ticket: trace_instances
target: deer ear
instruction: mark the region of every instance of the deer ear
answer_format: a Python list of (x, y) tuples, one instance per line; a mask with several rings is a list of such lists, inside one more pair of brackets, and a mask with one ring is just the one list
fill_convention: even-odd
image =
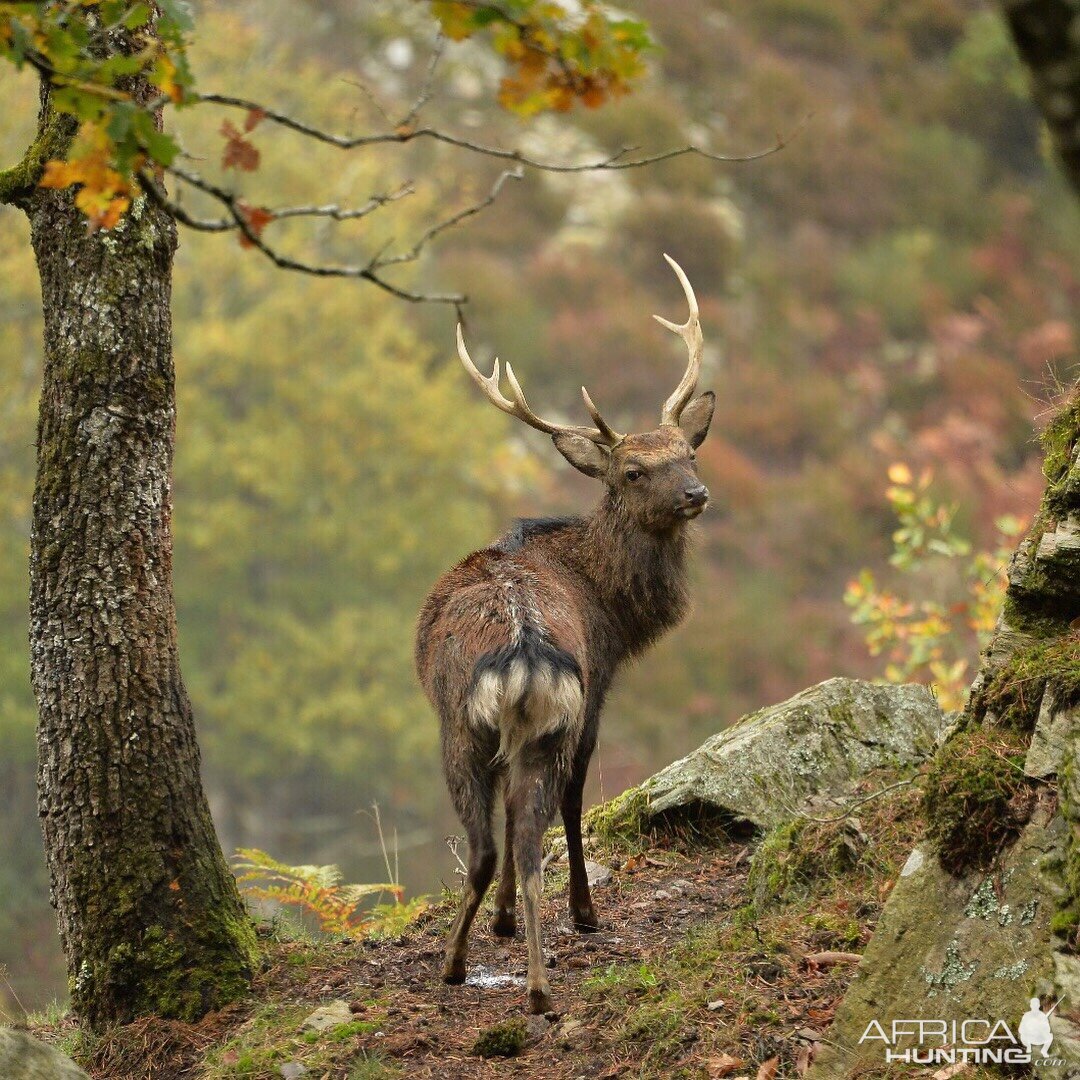
[(607, 475), (610, 458), (610, 452), (605, 448), (580, 435), (558, 431), (551, 437), (554, 445), (568, 462), (579, 471), (591, 477), (602, 479)]
[(707, 391), (688, 404), (683, 410), (679, 423), (691, 445), (695, 448), (699, 447), (706, 438), (712, 419), (715, 406), (715, 394), (711, 391)]

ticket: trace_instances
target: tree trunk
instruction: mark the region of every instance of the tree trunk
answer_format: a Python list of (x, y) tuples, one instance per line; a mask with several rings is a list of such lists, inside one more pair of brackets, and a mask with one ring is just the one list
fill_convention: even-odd
[(1031, 74), (1033, 97), (1048, 125), (1067, 176), (1074, 187), (1080, 190), (1080, 7), (1072, 0), (1001, 0), (1001, 5), (1018, 50)]
[(75, 1011), (93, 1027), (146, 1014), (192, 1019), (245, 993), (255, 957), (254, 933), (215, 835), (202, 785), (192, 711), (179, 668), (172, 582), (171, 489), (175, 412), (169, 285), (177, 234), (173, 220), (141, 199), (116, 229), (91, 235), (69, 192), (36, 189), (24, 199), (41, 279), (45, 326), (44, 373), (38, 432), (31, 560), (31, 674), (39, 710), (39, 805), (52, 888)]

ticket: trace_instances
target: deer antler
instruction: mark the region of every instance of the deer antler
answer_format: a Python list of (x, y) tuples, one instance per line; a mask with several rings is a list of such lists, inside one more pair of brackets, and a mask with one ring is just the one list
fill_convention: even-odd
[(567, 433), (582, 436), (599, 445), (613, 447), (626, 437), (614, 431), (606, 422), (596, 408), (584, 387), (582, 393), (586, 407), (597, 426), (593, 428), (578, 426), (553, 424), (538, 417), (527, 404), (524, 394), (510, 364), (506, 363), (506, 374), (513, 400), (509, 399), (501, 393), (500, 360), (495, 358), (492, 376), (486, 377), (478, 370), (468, 354), (464, 341), (462, 328), (459, 322), (457, 329), (457, 344), (459, 357), (466, 370), (492, 404), (502, 411), (547, 434)]
[(681, 284), (689, 306), (689, 317), (684, 324), (676, 324), (657, 315), (653, 316), (660, 324), (682, 337), (687, 346), (689, 355), (687, 368), (679, 384), (662, 408), (661, 425), (678, 426), (681, 413), (695, 393), (700, 375), (703, 349), (703, 338), (699, 317), (699, 308), (693, 289), (684, 271), (666, 252), (664, 257), (676, 274)]

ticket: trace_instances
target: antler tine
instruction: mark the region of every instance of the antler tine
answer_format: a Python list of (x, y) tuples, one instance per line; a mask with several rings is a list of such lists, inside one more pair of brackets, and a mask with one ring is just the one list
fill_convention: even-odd
[(492, 376), (486, 377), (478, 370), (468, 354), (464, 341), (462, 328), (459, 322), (457, 329), (458, 354), (463, 366), (491, 403), (501, 410), (536, 429), (552, 435), (566, 433), (579, 435), (602, 446), (613, 446), (624, 437), (612, 430), (593, 409), (586, 396), (591, 413), (598, 424), (597, 428), (555, 424), (544, 420), (535, 414), (527, 403), (522, 389), (510, 364), (506, 364), (506, 374), (513, 400), (506, 398), (501, 391), (499, 361), (496, 357)]
[(582, 385), (581, 390), (584, 403), (589, 414), (599, 430), (613, 447), (625, 438), (625, 434), (615, 432), (605, 420), (593, 402), (586, 388)]
[(485, 377), (476, 367), (468, 353), (465, 345), (461, 323), (457, 327), (457, 345), (459, 358), (465, 369), (488, 399), (499, 409), (511, 415), (516, 415), (515, 404), (502, 395), (500, 388), (500, 362), (496, 356), (494, 363), (493, 374), (489, 377)]
[(681, 284), (689, 307), (689, 316), (684, 324), (676, 324), (658, 315), (653, 316), (659, 323), (682, 338), (686, 344), (689, 356), (687, 368), (679, 384), (662, 408), (661, 424), (677, 426), (681, 413), (695, 392), (700, 375), (703, 349), (703, 337), (699, 317), (699, 308), (693, 289), (685, 273), (675, 260), (665, 253), (664, 258), (673, 269)]

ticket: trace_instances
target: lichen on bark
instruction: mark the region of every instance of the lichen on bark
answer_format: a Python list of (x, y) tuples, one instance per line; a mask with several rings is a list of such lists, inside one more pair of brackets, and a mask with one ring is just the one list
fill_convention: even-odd
[(176, 224), (155, 207), (142, 206), (111, 233), (91, 234), (69, 191), (34, 189), (24, 201), (41, 279), (45, 332), (31, 547), (31, 674), (38, 705), (39, 804), (51, 884), (75, 1012), (93, 1028), (148, 1013), (191, 1020), (244, 994), (257, 959), (254, 933), (215, 835), (201, 783), (194, 719), (179, 667), (172, 583), (172, 466), (175, 419), (170, 293)]

